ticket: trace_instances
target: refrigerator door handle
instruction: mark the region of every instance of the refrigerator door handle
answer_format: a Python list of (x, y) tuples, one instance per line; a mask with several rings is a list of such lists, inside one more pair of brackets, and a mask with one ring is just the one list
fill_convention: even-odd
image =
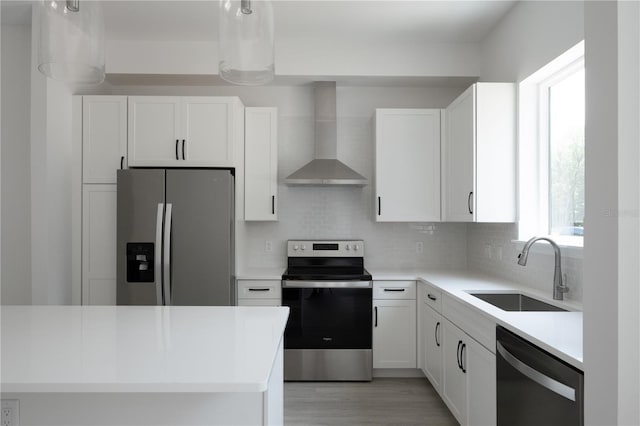
[(164, 270), (163, 277), (163, 290), (165, 303), (164, 304), (168, 306), (171, 305), (171, 238), (172, 216), (172, 204), (167, 202), (166, 207), (164, 226), (164, 251), (163, 266)]
[(164, 212), (164, 203), (159, 203), (157, 207), (156, 229), (155, 248), (154, 277), (156, 285), (156, 299), (157, 305), (163, 305), (162, 292), (162, 280), (161, 276), (162, 260), (162, 232)]

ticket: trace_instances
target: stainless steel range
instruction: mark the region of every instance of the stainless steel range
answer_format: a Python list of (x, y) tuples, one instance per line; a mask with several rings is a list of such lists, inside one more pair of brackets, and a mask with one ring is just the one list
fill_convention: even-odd
[(285, 330), (284, 371), (285, 381), (369, 381), (372, 377), (372, 277), (364, 268), (364, 241), (288, 241), (288, 268), (282, 278), (282, 305), (290, 307), (290, 316)]

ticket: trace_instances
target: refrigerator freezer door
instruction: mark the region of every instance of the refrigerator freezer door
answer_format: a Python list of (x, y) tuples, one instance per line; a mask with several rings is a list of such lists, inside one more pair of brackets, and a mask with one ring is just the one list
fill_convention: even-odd
[(171, 228), (171, 280), (170, 299), (172, 305), (199, 305), (226, 306), (234, 303), (232, 288), (233, 260), (232, 228), (233, 224), (233, 178), (228, 170), (197, 170), (182, 169), (166, 171), (166, 203), (172, 205)]
[[(161, 229), (164, 215), (165, 170), (118, 170), (117, 179), (117, 305), (153, 305), (162, 304), (158, 302), (159, 289), (162, 283), (160, 271), (158, 267), (161, 260), (161, 248), (162, 240), (158, 240), (157, 230)], [(129, 268), (139, 268), (134, 271)]]

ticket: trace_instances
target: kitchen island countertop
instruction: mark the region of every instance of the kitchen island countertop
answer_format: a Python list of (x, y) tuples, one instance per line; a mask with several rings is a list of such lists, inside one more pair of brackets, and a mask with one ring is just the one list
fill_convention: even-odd
[(1, 314), (2, 326), (2, 364), (1, 383), (3, 392), (101, 392), (195, 393), (200, 392), (263, 392), (267, 390), (268, 382), (281, 344), (289, 308), (269, 307), (100, 306), (3, 306)]

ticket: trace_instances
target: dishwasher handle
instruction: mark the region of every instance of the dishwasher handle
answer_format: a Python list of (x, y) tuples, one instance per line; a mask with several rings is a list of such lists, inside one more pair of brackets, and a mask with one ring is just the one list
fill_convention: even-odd
[(551, 391), (561, 396), (574, 402), (576, 401), (576, 390), (534, 369), (517, 358), (506, 349), (500, 342), (496, 342), (496, 347), (497, 351), (507, 363), (511, 365), (515, 369), (530, 379)]

